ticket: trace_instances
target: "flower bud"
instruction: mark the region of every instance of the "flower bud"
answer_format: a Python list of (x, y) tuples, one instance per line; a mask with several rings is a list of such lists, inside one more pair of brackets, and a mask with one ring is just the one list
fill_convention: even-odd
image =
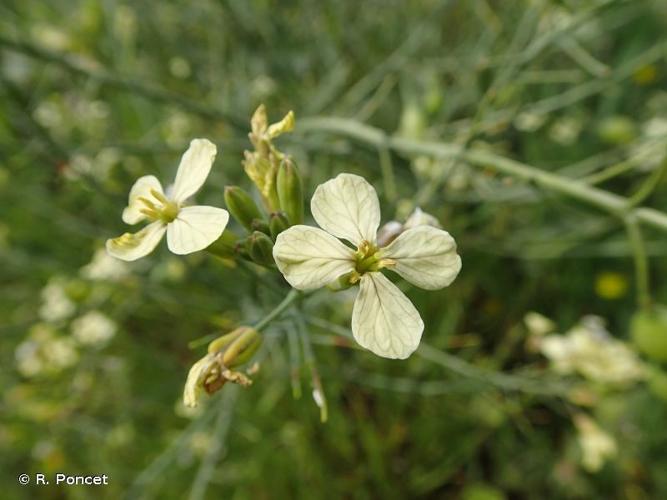
[(249, 194), (242, 189), (236, 186), (226, 186), (224, 193), (225, 202), (229, 211), (236, 220), (248, 230), (252, 231), (252, 221), (256, 219), (262, 220), (261, 212)]
[(290, 225), (302, 224), (303, 220), (304, 206), (302, 188), (302, 182), (296, 166), (289, 157), (285, 157), (279, 167), (276, 180), (278, 197), (281, 210), (286, 213)]
[(212, 394), (218, 390), (227, 382), (232, 382), (247, 386), (253, 382), (245, 374), (232, 370), (247, 362), (256, 352), (262, 341), (260, 334), (253, 328), (243, 326), (212, 341), (209, 345), (207, 354), (193, 365), (189, 372), (185, 385), (183, 398), (185, 406), (194, 407), (198, 404), (202, 391)]
[(248, 238), (244, 238), (237, 241), (235, 245), (234, 251), (236, 255), (246, 260), (250, 261), (252, 260), (249, 255), (248, 249), (249, 247), (248, 242)]
[(238, 239), (237, 235), (228, 229), (225, 229), (223, 233), (219, 238), (205, 249), (212, 254), (222, 258), (231, 258), (235, 256), (235, 252), (236, 244)]
[(251, 225), (251, 229), (254, 231), (258, 231), (270, 236), (270, 231), (269, 226), (266, 221), (259, 219), (254, 219)]
[(272, 266), (274, 263), (272, 252), (273, 248), (273, 242), (267, 235), (259, 231), (255, 231), (248, 237), (248, 250), (250, 256), (255, 263), (266, 266)]
[(275, 212), (270, 215), (269, 222), (269, 228), (271, 237), (275, 241), (278, 235), (283, 231), (289, 227), (289, 223), (285, 213), (283, 212)]

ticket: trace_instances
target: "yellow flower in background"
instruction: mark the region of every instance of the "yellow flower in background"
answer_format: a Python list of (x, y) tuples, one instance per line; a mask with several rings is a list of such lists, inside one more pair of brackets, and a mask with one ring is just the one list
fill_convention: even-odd
[(600, 297), (607, 300), (615, 300), (621, 298), (626, 295), (628, 288), (628, 281), (624, 275), (620, 273), (607, 271), (597, 275), (595, 281), (595, 292)]
[(656, 81), (658, 74), (658, 70), (656, 66), (652, 64), (650, 64), (641, 67), (634, 72), (632, 78), (635, 83), (639, 85), (648, 85)]
[(106, 245), (107, 252), (114, 257), (127, 261), (137, 260), (153, 251), (166, 232), (168, 247), (173, 253), (181, 255), (202, 250), (218, 239), (226, 227), (229, 217), (228, 212), (224, 209), (208, 206), (186, 206), (186, 201), (200, 189), (208, 176), (217, 152), (214, 144), (206, 139), (194, 139), (181, 159), (174, 184), (169, 194), (165, 194), (159, 181), (155, 176), (150, 175), (139, 178), (130, 191), (129, 202), (122, 215), (123, 221), (129, 224), (134, 224), (146, 220), (151, 223), (136, 233), (126, 233), (116, 238), (107, 240)]
[[(315, 220), (322, 229), (301, 225), (293, 226), (278, 235), (273, 251), (273, 255), (278, 268), (292, 287), (302, 290), (310, 290), (333, 284), (342, 279), (348, 284), (360, 284), (352, 315), (352, 332), (357, 342), (377, 355), (388, 358), (405, 359), (417, 349), (424, 327), (420, 314), (410, 301), (380, 270), (385, 268), (393, 271), (420, 288), (434, 290), (446, 287), (454, 281), (461, 268), (461, 262), (454, 239), (445, 231), (429, 225), (419, 225), (403, 232), (386, 247), (378, 247), (377, 234), (381, 218), (379, 202), (375, 189), (361, 176), (343, 173), (321, 185), (316, 190), (311, 201), (311, 211)], [(346, 240), (356, 248), (352, 248), (340, 240)]]

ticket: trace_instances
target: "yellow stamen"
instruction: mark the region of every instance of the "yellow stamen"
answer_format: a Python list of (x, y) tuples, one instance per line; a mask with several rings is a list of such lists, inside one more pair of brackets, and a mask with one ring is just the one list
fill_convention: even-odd
[(153, 197), (157, 199), (159, 201), (164, 205), (168, 205), (170, 202), (162, 193), (154, 189), (151, 189), (150, 191)]

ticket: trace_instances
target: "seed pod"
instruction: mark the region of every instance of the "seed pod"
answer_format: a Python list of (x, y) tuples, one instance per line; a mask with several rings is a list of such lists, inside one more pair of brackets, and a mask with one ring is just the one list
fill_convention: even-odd
[(262, 214), (250, 195), (240, 188), (236, 186), (225, 186), (224, 196), (225, 202), (229, 211), (234, 218), (250, 232), (252, 229), (252, 221), (256, 219), (262, 220)]
[(238, 332), (238, 336), (228, 345), (224, 352), (222, 360), (223, 364), (228, 368), (235, 368), (247, 362), (255, 353), (261, 344), (262, 338), (257, 331), (250, 327), (241, 327), (234, 331)]
[(289, 157), (285, 157), (279, 167), (276, 180), (278, 197), (280, 208), (287, 216), (290, 225), (301, 224), (303, 221), (304, 207), (301, 177), (295, 164)]
[(284, 212), (275, 212), (270, 215), (269, 222), (269, 228), (271, 237), (275, 241), (278, 235), (283, 231), (289, 227), (289, 223), (287, 218)]
[(249, 254), (253, 261), (259, 265), (268, 266), (272, 266), (274, 263), (272, 252), (273, 248), (273, 242), (267, 235), (259, 231), (255, 231), (248, 237)]

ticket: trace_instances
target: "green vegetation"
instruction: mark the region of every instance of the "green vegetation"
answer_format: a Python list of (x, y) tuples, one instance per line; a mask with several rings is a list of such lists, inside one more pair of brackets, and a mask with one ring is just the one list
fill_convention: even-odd
[[(1, 498), (262, 499), (266, 498), (657, 499), (667, 498), (667, 8), (665, 0), (494, 0), (401, 2), (228, 0), (186, 1), (4, 0), (0, 6), (0, 407)], [(359, 347), (351, 338), (350, 323), (355, 289), (297, 294), (273, 268), (269, 250), (278, 232), (301, 214), (302, 204), (284, 193), (304, 192), (305, 224), (313, 225), (308, 203), (316, 187), (343, 171), (363, 176), (378, 190), (384, 222), (404, 222), (419, 206), (455, 238), (464, 267), (451, 287), (427, 292), (391, 276), (419, 311), (426, 327), (418, 350), (406, 361), (385, 360)], [(245, 224), (229, 223), (236, 235), (253, 234), (247, 251), (266, 267), (233, 256), (236, 240), (228, 234), (209, 251), (177, 257), (163, 243), (148, 257), (128, 264), (105, 255), (104, 241), (129, 229), (120, 219), (131, 185), (143, 174), (171, 180), (191, 138), (215, 142), (219, 152), (197, 204), (225, 207), (235, 199)], [(245, 324), (262, 330), (263, 343), (250, 362), (252, 386), (228, 383), (194, 409), (183, 406), (183, 389), (190, 367), (207, 353), (208, 342)], [(294, 110), (295, 128), (273, 140), (286, 159), (272, 149), (263, 157), (243, 156), (257, 144), (249, 120), (262, 103), (272, 124)], [(108, 486), (38, 486), (35, 473), (107, 474)], [(273, 192), (255, 189), (262, 168), (275, 168), (280, 184)], [(267, 204), (282, 209), (265, 223), (256, 218)], [(31, 474), (30, 486), (17, 483), (21, 473)], [(292, 176), (297, 165), (303, 186)]]

